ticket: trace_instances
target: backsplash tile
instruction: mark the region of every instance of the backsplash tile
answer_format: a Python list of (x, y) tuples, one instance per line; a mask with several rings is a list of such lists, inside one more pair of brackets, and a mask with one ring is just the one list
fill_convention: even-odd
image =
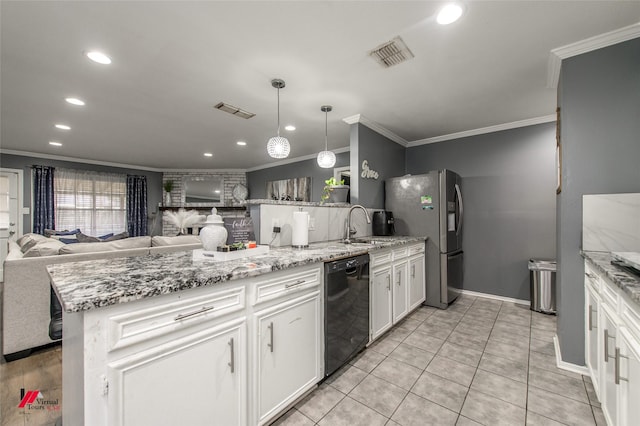
[(583, 222), (582, 249), (588, 251), (629, 251), (640, 252), (640, 193), (629, 193), (627, 194), (607, 194), (583, 195)]

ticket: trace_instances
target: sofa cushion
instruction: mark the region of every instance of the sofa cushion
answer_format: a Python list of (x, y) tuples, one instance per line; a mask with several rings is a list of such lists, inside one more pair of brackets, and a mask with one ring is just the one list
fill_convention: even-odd
[(37, 243), (30, 249), (24, 253), (24, 258), (47, 256), (54, 256), (59, 254), (59, 249), (66, 245), (62, 242), (55, 239), (47, 238), (46, 241), (42, 241)]
[(195, 244), (200, 244), (201, 242), (200, 237), (193, 235), (183, 235), (179, 236), (152, 236), (151, 247), (164, 246), (176, 245)]
[(6, 260), (14, 260), (22, 258), (24, 255), (22, 252), (20, 247), (16, 241), (9, 240), (8, 243), (8, 253), (5, 259)]
[(33, 233), (28, 233), (17, 239), (16, 243), (20, 246), (22, 252), (24, 253), (27, 251), (39, 242), (48, 240), (48, 238), (42, 235)]
[(63, 255), (68, 254), (115, 251), (119, 250), (139, 248), (148, 248), (151, 244), (151, 237), (147, 236), (142, 236), (140, 237), (133, 237), (115, 241), (96, 243), (81, 243), (65, 245), (59, 249), (59, 254)]

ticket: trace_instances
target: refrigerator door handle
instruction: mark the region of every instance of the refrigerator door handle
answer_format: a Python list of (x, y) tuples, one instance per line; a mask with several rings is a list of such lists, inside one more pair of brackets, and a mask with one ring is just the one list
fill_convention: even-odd
[(461, 228), (464, 207), (463, 209), (463, 202), (460, 187), (456, 182), (455, 186), (455, 190), (456, 190), (459, 207), (459, 218), (456, 231), (456, 235), (459, 235)]

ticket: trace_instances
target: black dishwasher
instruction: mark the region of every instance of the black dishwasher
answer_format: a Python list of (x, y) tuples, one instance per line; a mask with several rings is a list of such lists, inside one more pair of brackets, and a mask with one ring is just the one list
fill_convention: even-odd
[(369, 257), (367, 254), (325, 263), (325, 376), (329, 376), (347, 362), (366, 346), (369, 340)]

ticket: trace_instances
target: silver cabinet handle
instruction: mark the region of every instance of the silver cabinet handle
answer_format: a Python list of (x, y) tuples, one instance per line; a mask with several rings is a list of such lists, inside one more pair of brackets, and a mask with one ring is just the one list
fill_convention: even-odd
[(398, 274), (398, 281), (397, 283), (399, 287), (401, 284), (401, 271), (399, 271)]
[(202, 308), (196, 311), (190, 313), (177, 315), (174, 319), (174, 321), (178, 321), (183, 319), (197, 315), (199, 315), (212, 310), (214, 309), (214, 305), (209, 307), (203, 306)]
[(415, 276), (416, 265), (414, 265), (416, 264), (412, 265), (412, 278), (415, 278), (416, 274)]
[(591, 331), (593, 327), (592, 324), (592, 305), (589, 305), (588, 308), (588, 330)]
[(615, 336), (613, 336), (609, 335), (608, 331), (606, 328), (604, 331), (604, 361), (607, 362), (609, 358), (613, 358), (615, 357), (609, 355), (608, 344), (608, 340), (613, 338), (615, 342)]
[(286, 283), (285, 288), (289, 288), (300, 285), (301, 284), (305, 283), (305, 280), (299, 280), (293, 283), (287, 284)]
[(387, 287), (388, 291), (392, 290), (391, 289), (390, 286), (391, 288), (390, 280), (391, 282), (391, 279), (390, 275), (387, 275), (387, 282), (388, 280)]
[(585, 273), (586, 276), (591, 279), (596, 279), (596, 276), (590, 273)]
[(627, 359), (628, 359), (628, 357), (620, 354), (620, 348), (616, 347), (615, 350), (615, 366), (614, 364), (615, 370), (614, 368), (615, 374), (615, 384), (618, 385), (620, 384), (620, 380), (627, 381), (628, 383), (628, 378), (624, 378), (620, 377), (620, 359), (621, 357)]
[(229, 361), (228, 365), (230, 368), (230, 372), (233, 373), (235, 372), (235, 364), (234, 345), (234, 338), (233, 339), (232, 337), (228, 343), (230, 347), (230, 363)]
[(274, 345), (273, 328), (273, 323), (272, 321), (268, 327), (270, 331), (270, 342), (268, 345), (269, 349), (270, 347), (270, 352), (272, 352), (273, 354), (274, 349)]

